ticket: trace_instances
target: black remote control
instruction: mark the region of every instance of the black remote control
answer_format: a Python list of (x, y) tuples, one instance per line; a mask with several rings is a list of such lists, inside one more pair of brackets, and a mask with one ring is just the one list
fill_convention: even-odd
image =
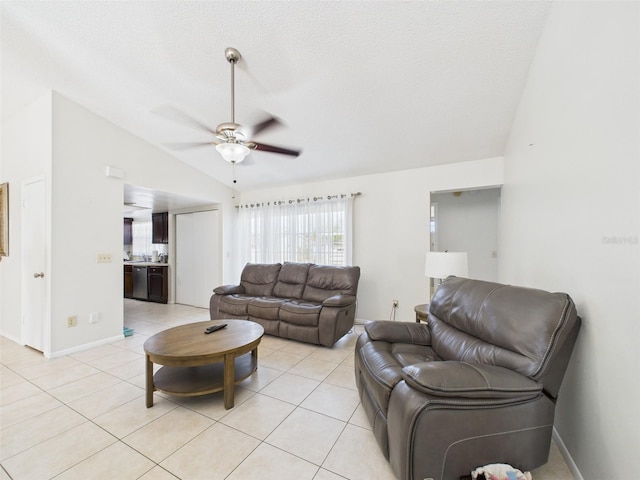
[(210, 327), (209, 327), (205, 330), (205, 334), (209, 334), (221, 329), (225, 328), (227, 326), (226, 322), (225, 324), (214, 325)]

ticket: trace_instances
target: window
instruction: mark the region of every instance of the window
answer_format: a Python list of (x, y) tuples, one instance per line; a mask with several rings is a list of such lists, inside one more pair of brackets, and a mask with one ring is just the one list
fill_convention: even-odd
[(152, 244), (152, 219), (134, 219), (132, 226), (132, 255), (137, 257), (150, 256), (154, 250), (159, 252), (161, 254), (167, 254), (167, 245), (163, 244)]
[(351, 261), (351, 217), (353, 198), (338, 198), (334, 196), (329, 199), (295, 200), (284, 202), (271, 202), (255, 205), (241, 205), (239, 213), (240, 243), (243, 247), (244, 261), (253, 263), (304, 262), (328, 265), (349, 265)]
[(135, 219), (132, 224), (132, 237), (133, 241), (132, 246), (132, 254), (135, 256), (141, 256), (150, 254), (152, 247), (151, 241), (152, 237), (152, 224), (151, 220), (141, 220)]

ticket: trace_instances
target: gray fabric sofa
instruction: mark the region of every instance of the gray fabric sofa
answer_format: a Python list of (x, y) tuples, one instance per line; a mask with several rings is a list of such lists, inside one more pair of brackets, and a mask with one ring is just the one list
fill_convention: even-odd
[(326, 346), (331, 346), (352, 328), (355, 320), (356, 298), (360, 269), (356, 266), (339, 267), (301, 263), (254, 264), (248, 263), (242, 271), (240, 285), (228, 285), (217, 287), (210, 300), (210, 319), (246, 319), (259, 323), (268, 334)]
[(438, 287), (430, 304), (428, 324), (381, 321), (368, 322), (355, 347), (355, 375), (361, 401), (378, 443), (399, 480), (450, 480), (469, 475), (474, 468), (493, 463), (507, 463), (523, 471), (535, 468), (548, 461), (555, 406), (561, 384), (581, 323), (569, 295), (450, 276)]

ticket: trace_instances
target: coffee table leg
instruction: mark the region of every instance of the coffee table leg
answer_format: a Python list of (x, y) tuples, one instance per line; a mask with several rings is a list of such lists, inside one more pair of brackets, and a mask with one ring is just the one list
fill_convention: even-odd
[(150, 359), (149, 355), (146, 355), (146, 406), (148, 408), (153, 406), (153, 394), (154, 390), (153, 377), (153, 364)]
[(224, 374), (223, 383), (224, 403), (225, 409), (230, 409), (234, 407), (234, 395), (235, 373), (235, 358), (233, 354), (226, 354), (224, 360)]

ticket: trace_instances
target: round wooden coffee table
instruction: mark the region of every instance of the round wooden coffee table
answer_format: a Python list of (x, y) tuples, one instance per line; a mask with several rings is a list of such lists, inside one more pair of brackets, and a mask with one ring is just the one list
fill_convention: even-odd
[[(234, 385), (251, 375), (257, 368), (257, 349), (264, 332), (263, 327), (254, 322), (243, 320), (230, 320), (226, 319), (193, 323), (168, 329), (150, 337), (143, 345), (146, 356), (146, 407), (153, 407), (153, 392), (157, 390), (173, 395), (182, 396), (195, 396), (224, 391), (224, 408), (229, 409), (234, 406)], [(227, 327), (209, 334), (204, 333), (209, 326), (226, 323)], [(164, 365), (153, 375), (153, 363)]]

